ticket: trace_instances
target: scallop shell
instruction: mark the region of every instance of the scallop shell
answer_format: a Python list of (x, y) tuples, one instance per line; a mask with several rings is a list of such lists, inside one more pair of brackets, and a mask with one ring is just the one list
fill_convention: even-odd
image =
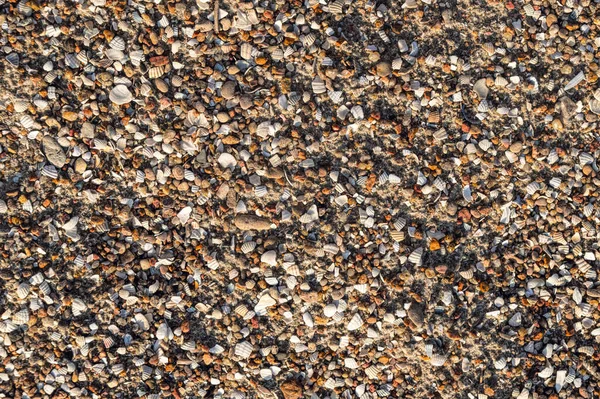
[(256, 242), (252, 241), (247, 241), (249, 242), (246, 242), (242, 245), (241, 250), (244, 254), (247, 254), (253, 251), (256, 247)]
[(8, 207), (5, 201), (1, 199), (0, 200), (0, 214), (4, 214), (8, 212)]
[(111, 41), (109, 44), (109, 46), (113, 49), (121, 51), (125, 50), (126, 44), (124, 39), (118, 36), (115, 36)]
[(486, 79), (482, 78), (484, 79), (480, 79), (474, 84), (473, 89), (478, 96), (482, 100), (486, 98), (489, 92), (489, 90), (487, 87), (486, 83)]
[(155, 79), (160, 77), (164, 74), (164, 70), (165, 71), (163, 66), (159, 66), (157, 67), (153, 67), (148, 70), (148, 77), (151, 79)]
[(30, 318), (29, 313), (27, 309), (21, 309), (21, 310), (15, 313), (12, 317), (12, 322), (16, 325), (21, 325), (26, 324), (28, 323)]
[(540, 371), (538, 374), (539, 377), (545, 379), (551, 377), (554, 371), (554, 368), (551, 366), (547, 366), (547, 367)]
[(234, 351), (235, 355), (244, 359), (246, 359), (250, 357), (254, 348), (252, 344), (246, 341), (236, 344)]

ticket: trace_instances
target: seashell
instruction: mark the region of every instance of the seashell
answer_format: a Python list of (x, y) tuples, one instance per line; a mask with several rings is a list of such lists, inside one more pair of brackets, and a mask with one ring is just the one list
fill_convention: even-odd
[(308, 35), (304, 35), (300, 37), (300, 41), (302, 42), (303, 46), (307, 48), (311, 46), (315, 43), (316, 39), (316, 35), (313, 33), (309, 33)]
[(261, 262), (272, 266), (276, 266), (277, 264), (277, 253), (273, 249), (262, 254), (261, 258)]
[(186, 224), (190, 217), (193, 209), (191, 207), (187, 206), (188, 207), (184, 207), (177, 215), (178, 218), (181, 224)]
[(474, 269), (470, 268), (469, 269), (463, 270), (458, 273), (464, 278), (464, 279), (469, 280), (473, 278), (474, 274)]
[(493, 44), (488, 42), (487, 42), (483, 44), (483, 48), (489, 56), (490, 56), (494, 55), (495, 51), (495, 48)]
[(312, 85), (313, 92), (316, 94), (321, 94), (326, 92), (326, 88), (325, 83), (320, 77), (316, 77), (312, 82), (311, 87)]
[(360, 315), (361, 314), (356, 313), (351, 320), (346, 328), (350, 331), (354, 331), (362, 327), (363, 323), (364, 323)]
[(12, 52), (5, 57), (6, 61), (13, 66), (16, 67), (19, 65), (19, 57), (17, 53), (13, 52)]
[(439, 354), (434, 354), (430, 359), (430, 363), (431, 365), (436, 367), (440, 367), (444, 365), (447, 359), (447, 356)]
[(567, 91), (575, 87), (585, 79), (585, 75), (583, 71), (581, 71), (571, 79), (563, 89), (565, 91)]
[(583, 211), (584, 216), (589, 217), (593, 214), (594, 208), (593, 204), (589, 203), (585, 205)]
[(50, 179), (57, 179), (58, 177), (58, 172), (56, 168), (52, 165), (45, 165), (41, 172), (42, 175), (52, 178)]
[(80, 315), (87, 310), (87, 306), (83, 300), (76, 298), (72, 300), (71, 307), (72, 311), (75, 316), (79, 316)]
[(507, 363), (506, 359), (504, 358), (500, 358), (494, 362), (494, 365), (495, 369), (500, 370), (504, 369), (506, 367)]
[(4, 214), (8, 212), (8, 207), (5, 201), (1, 199), (0, 200), (0, 214)]
[(221, 168), (226, 169), (234, 170), (237, 165), (237, 161), (233, 155), (223, 152), (225, 153), (221, 153), (218, 159), (218, 162), (221, 167)]
[(25, 115), (21, 117), (19, 121), (22, 126), (26, 129), (31, 129), (34, 125), (34, 120), (29, 115)]
[(593, 347), (591, 346), (586, 346), (578, 348), (578, 352), (581, 353), (583, 353), (589, 356), (593, 356), (595, 351)]
[(495, 86), (502, 87), (503, 87), (507, 86), (509, 82), (503, 77), (499, 75), (495, 78)]
[(236, 344), (234, 351), (235, 355), (244, 359), (246, 359), (250, 357), (254, 348), (252, 344), (246, 341)]
[(579, 161), (581, 165), (585, 165), (590, 164), (594, 162), (594, 157), (590, 154), (586, 152), (582, 152), (579, 156)]
[(329, 91), (328, 94), (330, 99), (336, 104), (342, 101), (343, 92), (341, 91)]
[(329, 304), (324, 307), (324, 314), (325, 316), (330, 318), (334, 316), (334, 315), (337, 311), (337, 306), (334, 304)]
[(155, 79), (161, 77), (164, 73), (164, 68), (163, 66), (159, 66), (157, 67), (153, 67), (148, 70), (148, 77), (151, 79)]
[(111, 91), (109, 95), (110, 100), (114, 103), (118, 105), (127, 104), (133, 100), (133, 96), (126, 86), (121, 84), (114, 87)]
[(351, 108), (351, 112), (354, 118), (358, 120), (360, 120), (364, 119), (364, 116), (363, 109), (360, 105), (356, 105)]
[(561, 391), (565, 383), (566, 376), (567, 374), (567, 370), (560, 370), (556, 372), (555, 389), (557, 393)]
[(109, 44), (109, 46), (113, 49), (121, 51), (125, 50), (125, 48), (126, 44), (124, 39), (118, 36), (115, 36), (111, 41)]
[(241, 250), (244, 254), (247, 254), (253, 251), (256, 247), (256, 242), (252, 241), (247, 241), (249, 242), (246, 242), (242, 245)]
[(352, 369), (356, 369), (360, 366), (354, 358), (345, 358), (344, 361), (344, 366), (347, 368)]
[(79, 60), (78, 60), (76, 55), (71, 53), (65, 56), (65, 64), (69, 67), (75, 69), (75, 68), (79, 68), (80, 66)]
[(392, 70), (399, 70), (402, 68), (403, 62), (402, 58), (396, 58), (392, 61), (391, 68), (392, 66)]
[(600, 100), (596, 99), (597, 98), (593, 98), (588, 101), (589, 108), (591, 112), (597, 115), (600, 115)]
[(545, 379), (549, 378), (553, 374), (554, 370), (554, 368), (553, 367), (549, 365), (541, 371), (538, 374), (539, 377)]
[(441, 142), (448, 138), (448, 136), (446, 130), (443, 128), (441, 128), (434, 133), (433, 136), (436, 141)]
[(486, 98), (489, 92), (489, 90), (487, 87), (485, 78), (481, 78), (483, 79), (480, 79), (474, 84), (473, 89), (478, 96), (482, 100)]
[(15, 313), (12, 317), (12, 323), (13, 323), (18, 326), (19, 325), (27, 324), (28, 323), (30, 318), (29, 313), (27, 309), (21, 309), (21, 310)]
[(21, 299), (25, 299), (28, 295), (30, 291), (30, 286), (26, 283), (20, 283), (17, 289), (17, 296)]

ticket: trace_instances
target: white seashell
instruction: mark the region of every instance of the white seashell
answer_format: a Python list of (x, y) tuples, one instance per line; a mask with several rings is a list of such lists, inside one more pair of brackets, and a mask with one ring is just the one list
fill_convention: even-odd
[(113, 49), (121, 51), (125, 50), (126, 44), (124, 39), (118, 36), (115, 36), (111, 41), (109, 44), (109, 46)]
[(350, 331), (354, 331), (362, 327), (363, 323), (364, 323), (360, 315), (361, 314), (356, 313), (351, 320), (346, 328)]
[(408, 259), (409, 261), (417, 266), (420, 266), (422, 261), (422, 256), (424, 251), (422, 247), (419, 247), (409, 255)]
[(567, 372), (567, 370), (560, 370), (556, 372), (555, 389), (557, 393), (561, 391), (564, 386), (566, 378)]
[(114, 87), (111, 91), (109, 95), (110, 100), (117, 105), (121, 105), (129, 103), (133, 100), (133, 96), (126, 86), (121, 84)]
[(87, 310), (87, 306), (83, 300), (77, 298), (72, 300), (71, 308), (74, 315), (77, 316), (81, 315), (83, 313)]
[(482, 101), (483, 100), (488, 96), (489, 90), (487, 87), (485, 78), (481, 78), (483, 79), (480, 79), (474, 84), (473, 89)]
[(219, 165), (224, 169), (230, 168), (231, 170), (235, 169), (236, 165), (237, 165), (237, 161), (234, 156), (228, 153), (223, 153), (219, 156), (218, 161)]
[(28, 295), (30, 291), (30, 286), (26, 283), (20, 283), (17, 289), (17, 296), (21, 299), (25, 299)]
[(30, 318), (29, 313), (27, 309), (21, 309), (21, 310), (15, 313), (12, 317), (12, 322), (16, 325), (21, 325), (26, 324), (28, 323)]
[(539, 377), (544, 379), (548, 378), (553, 375), (554, 369), (551, 365), (549, 365), (541, 371), (538, 374)]
[(356, 105), (351, 108), (351, 112), (354, 118), (358, 120), (360, 120), (364, 119), (364, 114), (363, 109), (360, 105)]
[(8, 207), (5, 201), (1, 199), (0, 200), (0, 214), (4, 214), (8, 212)]
[(582, 152), (579, 156), (579, 161), (581, 165), (583, 165), (590, 164), (594, 162), (594, 157), (590, 154), (586, 152)]
[(256, 242), (252, 241), (247, 241), (249, 242), (245, 242), (241, 247), (242, 252), (245, 254), (247, 254), (253, 251), (256, 247)]
[(264, 314), (264, 311), (269, 307), (273, 306), (278, 302), (269, 295), (267, 294), (261, 297), (256, 305), (255, 304), (254, 311), (258, 314)]
[(329, 91), (328, 94), (330, 99), (336, 104), (342, 101), (343, 92), (341, 91)]
[(277, 264), (277, 255), (276, 251), (272, 250), (269, 250), (262, 254), (261, 258), (261, 262), (267, 264), (271, 266), (276, 266)]
[(235, 355), (244, 359), (246, 359), (250, 357), (254, 348), (252, 344), (246, 341), (236, 344), (234, 351)]
[(345, 358), (344, 361), (344, 365), (346, 368), (353, 369), (357, 369), (359, 366), (357, 362), (354, 358)]
[(591, 112), (597, 115), (600, 115), (600, 100), (593, 98), (588, 101), (589, 108)]
[(190, 217), (193, 209), (191, 207), (187, 206), (188, 207), (184, 207), (177, 215), (178, 219), (179, 219), (181, 224), (186, 224)]
[(150, 324), (148, 320), (145, 316), (140, 313), (137, 313), (134, 318), (137, 324), (142, 330), (143, 331), (148, 331), (150, 328)]
[(34, 120), (29, 115), (25, 115), (20, 118), (20, 124), (26, 129), (31, 129), (34, 125)]
[(431, 365), (436, 367), (440, 367), (444, 365), (447, 359), (447, 356), (439, 354), (434, 354), (430, 359), (430, 363)]
[(316, 94), (321, 94), (327, 92), (325, 83), (320, 77), (316, 77), (312, 82), (311, 87), (312, 85), (313, 92)]
[(505, 368), (507, 364), (507, 362), (505, 358), (500, 358), (494, 362), (494, 366), (497, 370), (501, 370)]
[(586, 78), (582, 70), (576, 76), (571, 79), (563, 89), (565, 91), (567, 91), (575, 87)]
[(171, 329), (166, 322), (162, 322), (164, 323), (161, 323), (157, 330), (156, 334), (156, 338), (159, 340), (168, 340), (166, 341), (173, 339), (174, 335)]
[(327, 304), (324, 309), (324, 314), (325, 316), (330, 318), (334, 316), (334, 315), (337, 311), (337, 306), (334, 304)]

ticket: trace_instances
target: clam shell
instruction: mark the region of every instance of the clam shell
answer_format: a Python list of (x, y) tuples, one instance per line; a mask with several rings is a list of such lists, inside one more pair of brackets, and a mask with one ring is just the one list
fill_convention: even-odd
[(129, 103), (133, 100), (133, 95), (126, 86), (121, 84), (114, 87), (111, 91), (109, 95), (110, 100), (117, 105), (121, 105)]

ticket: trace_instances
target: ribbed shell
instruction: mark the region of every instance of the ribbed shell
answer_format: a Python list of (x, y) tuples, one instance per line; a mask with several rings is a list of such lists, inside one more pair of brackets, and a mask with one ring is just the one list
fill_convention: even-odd
[(252, 344), (246, 341), (236, 344), (234, 352), (235, 355), (240, 357), (244, 359), (246, 359), (250, 357), (254, 348)]

